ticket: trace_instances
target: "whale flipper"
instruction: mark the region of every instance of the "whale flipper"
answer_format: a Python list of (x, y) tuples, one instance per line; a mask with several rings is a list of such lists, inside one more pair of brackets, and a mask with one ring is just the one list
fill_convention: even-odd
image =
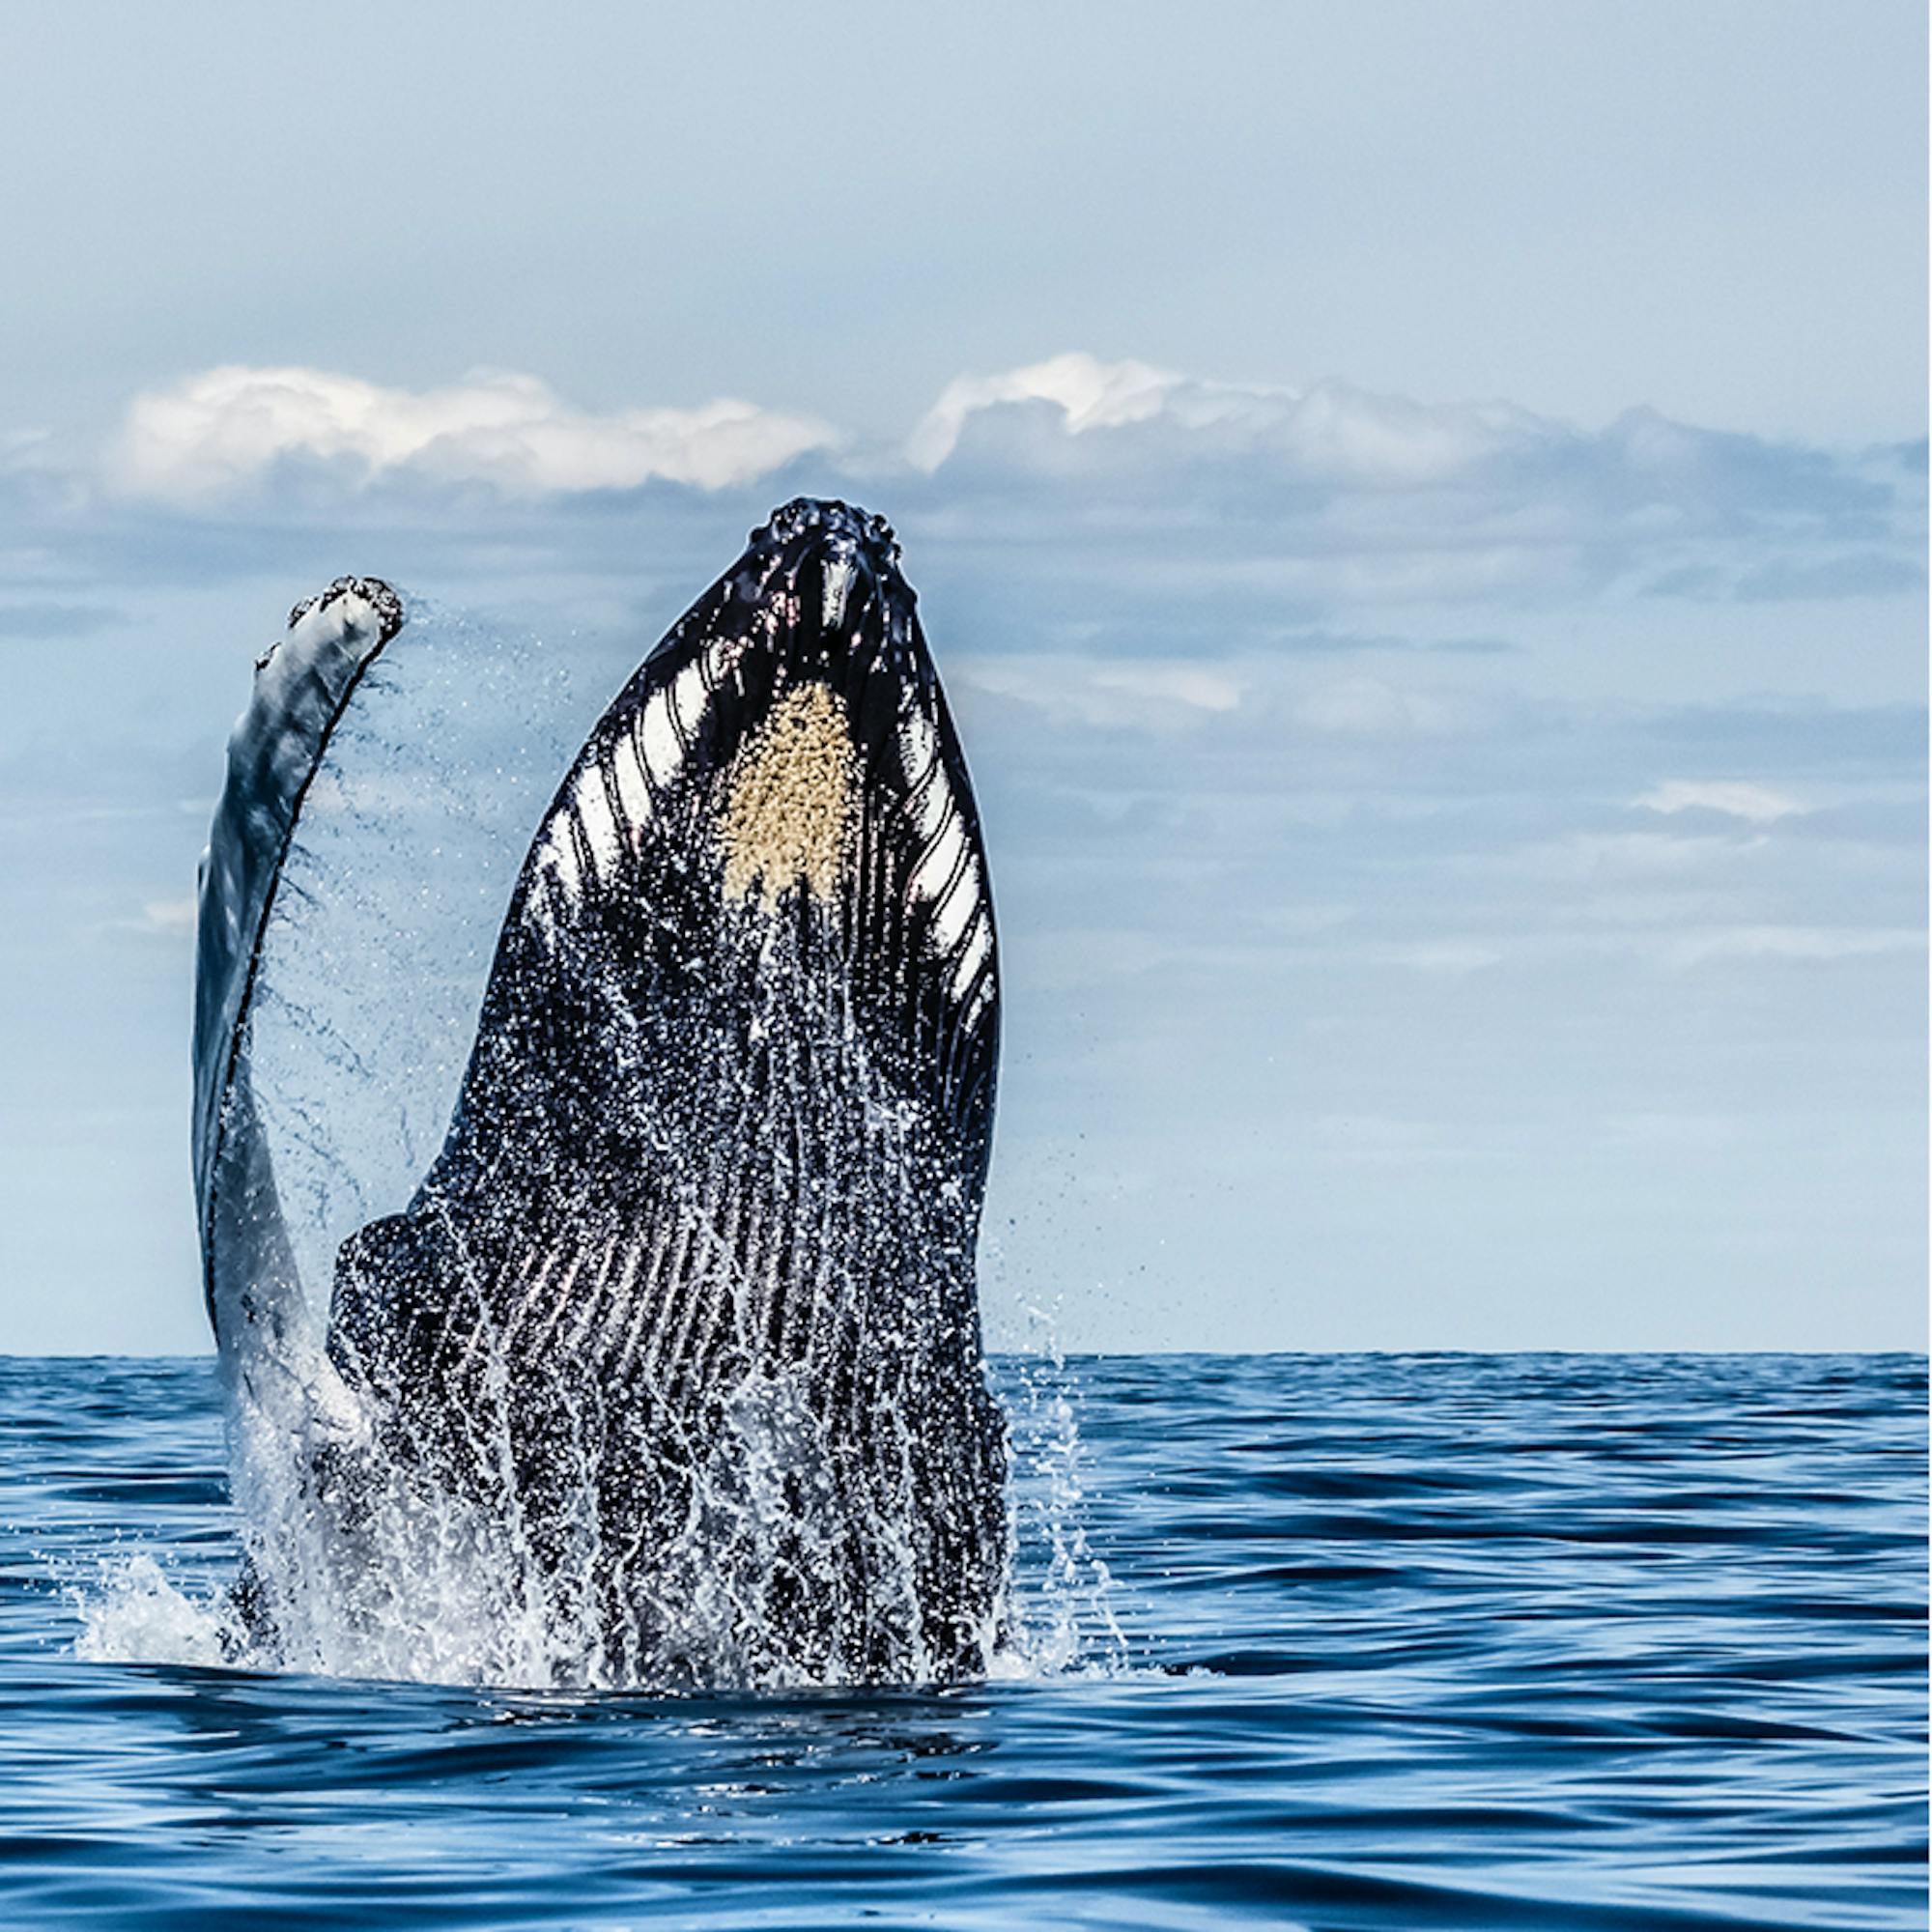
[(311, 782), (359, 685), (405, 621), (402, 601), (388, 585), (372, 578), (344, 578), (294, 608), (287, 636), (258, 662), (252, 698), (230, 738), (226, 774), (199, 880), (193, 1064), (192, 1152), (206, 1299), (225, 1368), (243, 1374), (270, 1352), (243, 1342), (285, 1333), (298, 1319), (301, 1286), (282, 1218), (270, 1150), (253, 1096), (248, 1050), (259, 962), (285, 859)]

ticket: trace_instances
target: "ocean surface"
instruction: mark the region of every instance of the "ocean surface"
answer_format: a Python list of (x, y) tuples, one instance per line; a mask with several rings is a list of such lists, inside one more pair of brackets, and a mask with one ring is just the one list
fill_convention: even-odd
[(0, 1359), (0, 1926), (636, 1926), (1907, 1927), (1926, 1924), (1926, 1368), (1922, 1356), (1346, 1356), (1011, 1360), (1000, 1369), (1019, 1442), (1022, 1639), (1009, 1674), (971, 1690), (661, 1697), (249, 1675), (212, 1662), (213, 1607), (236, 1558), (212, 1367), (203, 1361)]

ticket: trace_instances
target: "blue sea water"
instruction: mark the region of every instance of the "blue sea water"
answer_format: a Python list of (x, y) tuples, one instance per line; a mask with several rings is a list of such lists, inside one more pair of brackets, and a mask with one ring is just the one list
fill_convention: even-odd
[(1030, 1662), (1006, 1680), (959, 1690), (664, 1697), (352, 1682), (228, 1671), (205, 1661), (209, 1604), (235, 1561), (212, 1367), (202, 1361), (0, 1360), (0, 1924), (11, 1926), (639, 1926), (1908, 1927), (1926, 1924), (1926, 1362), (1918, 1356), (1341, 1356), (1095, 1358), (1001, 1366), (1020, 1432)]

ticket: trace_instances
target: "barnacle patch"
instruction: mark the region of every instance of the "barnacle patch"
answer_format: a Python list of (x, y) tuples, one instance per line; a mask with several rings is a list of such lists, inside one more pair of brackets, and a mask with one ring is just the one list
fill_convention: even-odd
[(842, 706), (825, 685), (811, 681), (789, 691), (746, 741), (727, 774), (719, 836), (724, 862), (724, 889), (728, 897), (774, 906), (791, 890), (806, 887), (822, 899), (831, 897), (839, 880), (850, 838), (856, 788), (856, 757)]

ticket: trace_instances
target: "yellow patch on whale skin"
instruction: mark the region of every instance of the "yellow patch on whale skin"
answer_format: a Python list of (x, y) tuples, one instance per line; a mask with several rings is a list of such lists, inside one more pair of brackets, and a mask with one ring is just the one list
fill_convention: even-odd
[(807, 887), (822, 899), (830, 898), (838, 883), (848, 847), (856, 786), (856, 756), (842, 706), (825, 685), (806, 682), (785, 695), (740, 750), (728, 773), (718, 833), (724, 859), (725, 895), (741, 901), (753, 896), (769, 909), (793, 888)]

